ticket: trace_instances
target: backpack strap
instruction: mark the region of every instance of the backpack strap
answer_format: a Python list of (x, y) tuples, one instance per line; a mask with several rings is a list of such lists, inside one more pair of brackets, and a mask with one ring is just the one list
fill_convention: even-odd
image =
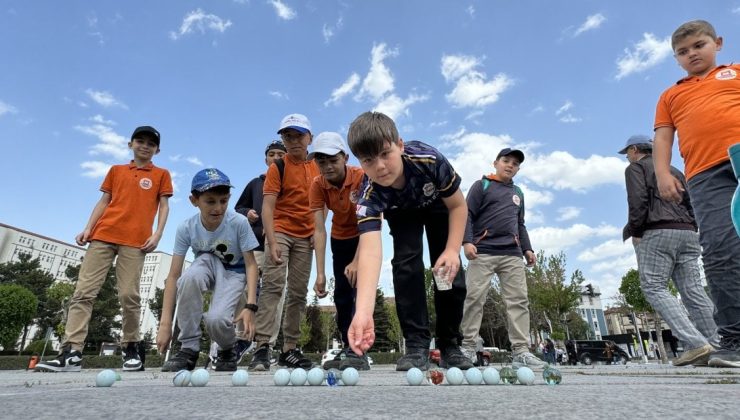
[(278, 195), (279, 197), (282, 193), (282, 188), (284, 176), (285, 168), (285, 163), (283, 159), (276, 159), (274, 162), (279, 172), (280, 185), (281, 187), (280, 191)]
[(491, 181), (491, 180), (486, 177), (483, 177), (481, 181), (482, 185), (482, 191), (485, 192), (490, 185)]

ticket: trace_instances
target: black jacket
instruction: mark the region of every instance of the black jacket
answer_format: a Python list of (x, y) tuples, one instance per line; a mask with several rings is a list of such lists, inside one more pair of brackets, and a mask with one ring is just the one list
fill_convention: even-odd
[(684, 175), (677, 169), (671, 166), (671, 174), (677, 178), (683, 184), (685, 192), (681, 203), (677, 203), (665, 201), (660, 198), (654, 168), (652, 156), (648, 155), (636, 162), (631, 163), (625, 170), (625, 177), (629, 209), (628, 222), (623, 231), (623, 241), (631, 237), (641, 238), (645, 230), (658, 229), (671, 229), (696, 230), (696, 224), (692, 207), (690, 201), (687, 184)]
[(250, 223), (255, 236), (259, 242), (259, 246), (253, 250), (260, 251), (264, 251), (264, 237), (263, 226), (261, 217), (261, 213), (263, 201), (263, 187), (266, 176), (264, 174), (255, 178), (248, 183), (235, 206), (235, 210), (242, 215), (246, 216), (250, 209), (254, 209), (260, 217), (256, 222)]

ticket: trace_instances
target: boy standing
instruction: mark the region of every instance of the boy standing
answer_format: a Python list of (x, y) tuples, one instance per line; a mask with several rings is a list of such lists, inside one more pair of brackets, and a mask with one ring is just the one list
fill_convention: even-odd
[[(112, 166), (101, 186), (102, 196), (96, 205), (84, 230), (75, 239), (80, 246), (89, 244), (69, 307), (61, 351), (56, 359), (38, 364), (35, 371), (81, 371), (82, 353), (94, 302), (115, 259), (117, 288), (122, 311), (122, 323), (123, 371), (142, 370), (143, 365), (138, 352), (140, 308), (139, 284), (146, 253), (154, 251), (163, 233), (169, 210), (168, 199), (174, 193), (169, 172), (152, 164), (152, 157), (159, 153), (160, 133), (151, 126), (142, 126), (135, 129), (128, 144), (135, 158), (128, 164)], [(151, 228), (156, 214), (157, 228), (153, 234)]]
[(310, 191), (310, 207), (315, 217), (314, 243), (317, 268), (317, 276), (314, 289), (318, 297), (322, 298), (327, 295), (326, 288), (325, 263), (326, 231), (325, 227), (326, 209), (333, 211), (331, 234), (331, 249), (335, 282), (334, 299), (337, 325), (341, 335), (344, 348), (334, 359), (325, 363), (324, 369), (337, 368), (343, 370), (350, 366), (360, 370), (370, 370), (366, 354), (357, 355), (350, 349), (347, 332), (354, 313), (356, 290), (357, 247), (359, 242), (359, 235), (356, 213), (356, 204), (364, 174), (361, 168), (347, 165), (348, 156), (341, 135), (333, 132), (322, 132), (314, 140), (314, 152), (309, 155), (309, 159), (314, 159), (322, 175), (314, 179)]
[[(210, 168), (199, 171), (194, 177), (191, 186), (190, 202), (199, 209), (199, 213), (187, 219), (178, 227), (170, 270), (166, 281), (157, 344), (160, 354), (165, 352), (171, 340), (173, 315), (175, 308), (181, 348), (175, 356), (164, 363), (162, 371), (176, 372), (183, 369), (194, 370), (199, 355), (201, 331), (199, 322), (203, 319), (209, 334), (219, 347), (214, 369), (218, 371), (235, 371), (238, 363), (235, 348), (236, 339), (234, 324), (237, 306), (247, 284), (247, 304), (235, 320), (244, 324), (244, 335), (250, 340), (254, 333), (253, 315), (259, 310), (256, 304), (257, 267), (252, 250), (258, 245), (248, 221), (243, 215), (228, 210), (231, 185), (229, 178), (218, 169)], [(188, 248), (192, 248), (195, 259), (183, 274), (182, 269)], [(203, 293), (209, 290), (213, 292), (207, 315), (203, 313)]]
[(360, 237), (358, 255), (356, 312), (348, 333), (349, 342), (355, 354), (362, 354), (369, 349), (374, 340), (373, 310), (382, 261), (381, 226), (382, 216), (388, 221), (394, 248), (392, 264), (397, 313), (406, 343), (406, 354), (397, 361), (396, 370), (406, 371), (414, 367), (424, 370), (429, 368), (429, 348), (431, 339), (426, 301), (422, 237), (426, 231), (430, 259), (434, 265), (434, 270), (444, 275), (452, 288), (440, 292), (435, 283), (434, 296), (437, 316), (436, 335), (441, 354), (441, 367), (472, 368), (472, 363), (460, 350), (460, 324), (466, 291), (464, 275), (460, 270), (461, 261), (459, 254), (467, 216), (465, 200), (459, 188), (460, 179), (445, 157), (434, 148), (419, 141), (402, 142), (392, 118), (378, 112), (366, 112), (357, 117), (350, 126), (348, 137), (349, 147), (359, 160), (366, 175), (357, 209)]
[(529, 267), (535, 264), (535, 257), (524, 221), (525, 210), (523, 192), (513, 182), (513, 177), (517, 174), (524, 159), (523, 151), (504, 147), (499, 153), (493, 164), (496, 172), (474, 182), (467, 195), (468, 217), (463, 242), (464, 252), (469, 261), (467, 272), (467, 293), (462, 320), (463, 342), (466, 352), (471, 358), (474, 353), (475, 339), (479, 334), (486, 297), (493, 274), (498, 276), (502, 296), (506, 307), (508, 323), (507, 329), (512, 352), (513, 366), (541, 367), (546, 364), (529, 351), (530, 316), (524, 259)]
[[(312, 140), (310, 122), (303, 114), (290, 114), (283, 118), (278, 131), (288, 152), (282, 162), (283, 170), (282, 174), (275, 162), (269, 168), (265, 180), (262, 213), (265, 237), (265, 253), (260, 300), (263, 310), (257, 314), (255, 339), (257, 346), (249, 366), (250, 370), (270, 370), (270, 338), (279, 328), (276, 311), (280, 298), (286, 293), (283, 326), (284, 345), (278, 360), (280, 366), (310, 368), (314, 364), (296, 348), (300, 333), (300, 322), (305, 309), (312, 258), (312, 238), (314, 231), (314, 219), (309, 207), (308, 193), (312, 180), (320, 174), (315, 162), (307, 160), (307, 149)], [(287, 292), (286, 287), (286, 270), (287, 274)]]
[(658, 187), (662, 198), (677, 202), (682, 201), (684, 186), (670, 172), (671, 152), (674, 135), (678, 131), (679, 148), (685, 164), (685, 172), (699, 230), (705, 274), (716, 309), (714, 317), (721, 337), (720, 349), (711, 355), (708, 362), (710, 366), (725, 367), (740, 367), (740, 237), (735, 233), (730, 211), (732, 197), (738, 185), (727, 154), (728, 147), (740, 141), (740, 64), (716, 66), (716, 55), (724, 43), (709, 22), (697, 20), (682, 24), (672, 35), (672, 47), (678, 63), (689, 74), (662, 94), (657, 104), (655, 121), (654, 160)]

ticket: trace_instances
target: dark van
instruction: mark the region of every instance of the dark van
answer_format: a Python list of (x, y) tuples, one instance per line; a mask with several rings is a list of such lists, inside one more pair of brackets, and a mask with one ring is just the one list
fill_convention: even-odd
[[(630, 359), (630, 355), (612, 341), (606, 340), (575, 340), (571, 341), (575, 347), (576, 359), (585, 365), (590, 365), (597, 361), (608, 363), (613, 363), (615, 357), (618, 364), (626, 364)], [(609, 345), (613, 345), (613, 358), (609, 360), (606, 349)]]

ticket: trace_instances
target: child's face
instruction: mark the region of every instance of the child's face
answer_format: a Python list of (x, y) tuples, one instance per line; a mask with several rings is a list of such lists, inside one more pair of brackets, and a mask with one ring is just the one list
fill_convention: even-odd
[(321, 174), (329, 182), (336, 185), (340, 185), (345, 181), (347, 157), (344, 153), (339, 153), (333, 156), (321, 155), (320, 157), (317, 153), (315, 160), (319, 168)]
[(159, 147), (157, 145), (155, 141), (148, 136), (145, 135), (140, 138), (135, 138), (128, 143), (129, 148), (131, 149), (134, 155), (134, 159), (137, 161), (142, 161), (146, 162), (151, 160), (159, 151)]
[(288, 127), (281, 134), (281, 138), (289, 155), (298, 160), (306, 160), (308, 146), (311, 142), (311, 135), (308, 131), (306, 134)]
[(269, 167), (274, 161), (278, 159), (282, 159), (285, 155), (287, 153), (282, 150), (278, 149), (272, 149), (267, 152), (265, 159), (266, 165)]
[(676, 43), (674, 53), (674, 55), (681, 67), (691, 76), (696, 76), (703, 77), (716, 66), (716, 53), (722, 48), (722, 38), (718, 37), (716, 40), (707, 35), (699, 34), (701, 35), (691, 35)]
[(364, 157), (360, 158), (361, 167), (372, 181), (382, 186), (400, 189), (405, 185), (405, 179), (403, 176), (403, 163), (402, 159), (403, 147), (403, 142), (399, 139), (398, 144), (390, 142), (385, 142), (384, 147), (379, 156), (371, 157)]
[(494, 167), (496, 171), (496, 174), (499, 179), (504, 182), (510, 182), (513, 178), (518, 172), (520, 168), (520, 163), (516, 157), (512, 156), (502, 156), (494, 162)]
[(221, 223), (227, 210), (230, 197), (230, 194), (223, 194), (210, 191), (206, 191), (197, 198), (191, 195), (190, 198), (191, 203), (200, 210), (200, 217), (203, 224), (208, 230), (215, 230)]

